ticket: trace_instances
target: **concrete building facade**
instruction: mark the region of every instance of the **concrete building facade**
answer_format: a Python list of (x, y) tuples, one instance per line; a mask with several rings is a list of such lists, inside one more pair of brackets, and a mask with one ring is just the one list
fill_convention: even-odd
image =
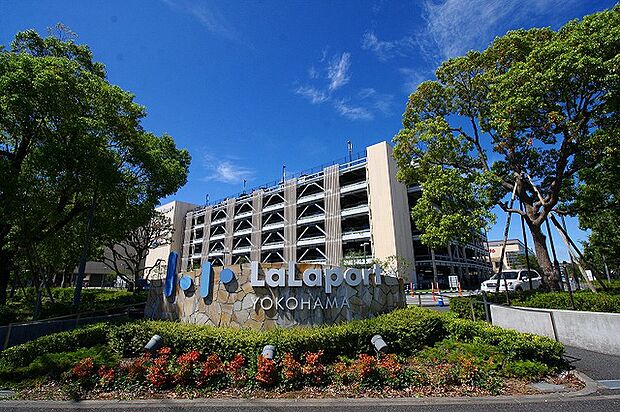
[[(184, 216), (182, 239), (180, 271), (188, 271), (198, 268), (207, 260), (217, 267), (253, 261), (263, 263), (286, 263), (290, 261), (312, 264), (341, 265), (343, 261), (367, 265), (374, 259), (384, 260), (393, 256), (399, 256), (398, 273), (407, 282), (416, 282), (418, 288), (428, 286), (433, 280), (447, 286), (449, 274), (458, 274), (465, 286), (487, 278), (490, 273), (490, 265), (483, 237), (471, 244), (461, 245), (455, 244), (443, 251), (427, 251), (419, 242), (419, 232), (410, 218), (410, 210), (421, 194), (419, 186), (406, 187), (396, 179), (396, 163), (392, 156), (392, 148), (386, 141), (367, 148), (364, 154), (339, 164), (333, 164), (294, 175), (245, 193), (187, 211)], [(168, 250), (175, 250), (176, 244), (172, 244)]]
[[(503, 267), (504, 270), (510, 270), (524, 267), (521, 262), (525, 262), (523, 259), (522, 261), (518, 258), (521, 256), (525, 257), (525, 245), (520, 239), (507, 239)], [(493, 240), (487, 242), (489, 252), (494, 272), (498, 272), (503, 242), (502, 240)], [(535, 257), (535, 253), (530, 249), (528, 249), (529, 256)]]

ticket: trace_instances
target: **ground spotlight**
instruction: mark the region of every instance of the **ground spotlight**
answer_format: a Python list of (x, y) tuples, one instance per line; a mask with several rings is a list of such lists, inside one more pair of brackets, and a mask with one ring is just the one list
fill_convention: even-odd
[(378, 335), (374, 335), (371, 339), (371, 343), (373, 344), (374, 348), (377, 353), (377, 355), (382, 352), (386, 351), (388, 346), (387, 344), (381, 336), (381, 335), (376, 334)]
[(157, 335), (153, 335), (153, 336), (146, 345), (145, 344), (144, 350), (149, 351), (154, 351), (158, 349), (162, 346), (162, 340), (161, 336)]
[(262, 351), (262, 357), (266, 359), (273, 360), (275, 352), (275, 347), (272, 345), (265, 345)]

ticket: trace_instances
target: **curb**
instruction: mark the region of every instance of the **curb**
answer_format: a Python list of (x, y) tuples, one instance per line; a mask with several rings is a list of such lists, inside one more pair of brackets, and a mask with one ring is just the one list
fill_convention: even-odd
[(584, 388), (578, 391), (565, 393), (567, 397), (577, 397), (590, 395), (598, 391), (600, 385), (594, 380), (588, 376), (584, 373), (573, 369), (572, 373), (580, 380), (586, 385)]

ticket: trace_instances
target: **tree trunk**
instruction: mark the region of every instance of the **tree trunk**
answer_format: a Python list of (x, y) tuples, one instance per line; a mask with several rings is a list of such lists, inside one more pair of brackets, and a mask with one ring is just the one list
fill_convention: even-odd
[(527, 222), (532, 235), (536, 256), (543, 273), (541, 274), (543, 282), (543, 287), (547, 290), (552, 290), (556, 291), (560, 290), (559, 284), (559, 280), (551, 262), (548, 251), (546, 241), (546, 236), (544, 235), (540, 226), (532, 225)]
[(11, 269), (11, 265), (12, 255), (10, 251), (0, 249), (0, 305), (5, 305), (7, 301), (7, 289), (9, 281)]

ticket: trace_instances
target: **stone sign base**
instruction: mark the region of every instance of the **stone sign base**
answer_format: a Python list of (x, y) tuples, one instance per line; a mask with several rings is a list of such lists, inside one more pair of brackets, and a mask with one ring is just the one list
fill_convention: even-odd
[[(332, 324), (350, 320), (373, 317), (405, 306), (405, 297), (402, 279), (380, 275), (380, 283), (376, 281), (374, 274), (370, 275), (369, 284), (362, 282), (356, 286), (352, 286), (345, 282), (333, 288), (331, 293), (326, 293), (323, 287), (294, 286), (266, 287), (253, 287), (250, 281), (251, 265), (247, 264), (228, 266), (236, 276), (226, 284), (220, 280), (221, 267), (212, 268), (210, 294), (204, 298), (200, 296), (200, 285), (201, 277), (199, 271), (181, 274), (191, 278), (193, 282), (190, 288), (182, 291), (178, 281), (182, 275), (177, 275), (174, 293), (169, 297), (165, 297), (163, 291), (163, 281), (153, 280), (149, 292), (144, 316), (153, 319), (178, 320), (189, 323), (265, 330), (280, 327), (289, 327), (297, 325), (313, 325)], [(296, 272), (295, 278), (300, 280), (305, 269), (325, 269), (320, 265), (311, 265), (299, 264), (295, 266)], [(260, 264), (259, 269), (261, 278), (268, 269), (288, 268), (288, 265), (276, 264)]]

